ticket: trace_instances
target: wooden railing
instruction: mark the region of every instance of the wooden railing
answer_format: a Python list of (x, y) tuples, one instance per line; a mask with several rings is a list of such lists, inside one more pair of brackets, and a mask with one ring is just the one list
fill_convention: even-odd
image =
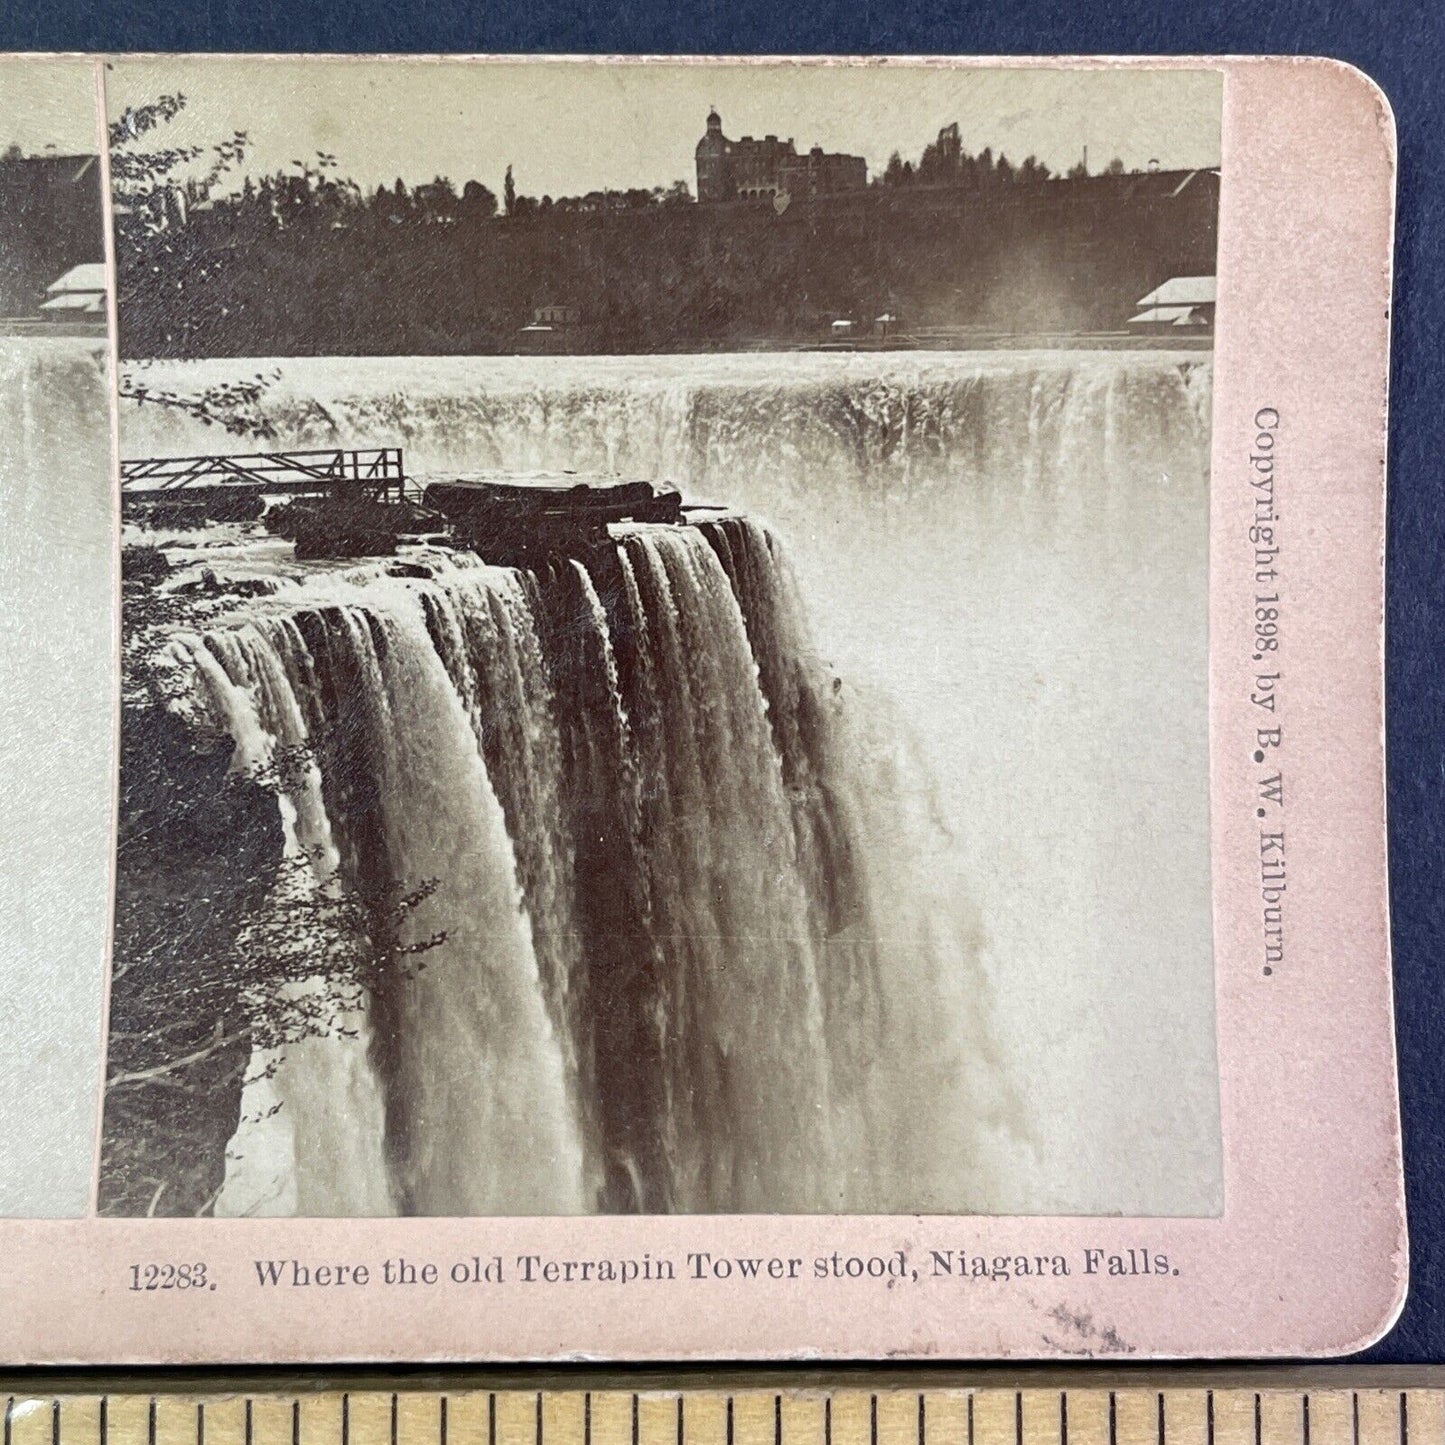
[(407, 483), (401, 447), (339, 448), (245, 454), (123, 459), (120, 464), (122, 497), (151, 500), (182, 489), (212, 486), (242, 487), (287, 493), (320, 493), (351, 484), (376, 496), (400, 500), (405, 496)]

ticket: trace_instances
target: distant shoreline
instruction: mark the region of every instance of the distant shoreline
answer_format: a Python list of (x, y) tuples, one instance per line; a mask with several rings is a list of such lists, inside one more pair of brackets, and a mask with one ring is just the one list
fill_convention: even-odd
[[(410, 357), (547, 360), (568, 357), (722, 356), (808, 354), (859, 355), (929, 353), (969, 354), (1016, 351), (1184, 351), (1208, 354), (1214, 350), (1214, 334), (1128, 334), (1116, 332), (1064, 334), (1023, 332), (893, 338), (882, 343), (868, 340), (808, 342), (786, 339), (750, 339), (727, 345), (693, 346), (679, 345), (624, 351), (583, 349), (546, 351), (459, 351), (447, 350), (378, 352), (309, 351), (305, 352), (277, 351), (267, 354), (272, 360)], [(121, 352), (120, 363), (164, 363), (232, 359), (210, 354), (142, 356)], [(104, 335), (103, 331), (70, 330), (57, 324), (36, 325), (25, 331), (9, 330), (6, 322), (0, 320), (0, 335)]]
[(44, 320), (37, 318), (0, 318), (0, 337), (51, 337), (62, 338), (87, 337), (104, 340), (108, 337), (108, 326), (104, 319), (94, 322), (60, 322)]
[(953, 351), (957, 352), (1035, 350), (1188, 350), (1213, 351), (1213, 331), (1203, 334), (1131, 333), (1111, 332), (1089, 333), (1051, 333), (1035, 332), (902, 336), (879, 343), (866, 339), (827, 341), (816, 343), (782, 342), (755, 342), (736, 349), (748, 351), (813, 352)]

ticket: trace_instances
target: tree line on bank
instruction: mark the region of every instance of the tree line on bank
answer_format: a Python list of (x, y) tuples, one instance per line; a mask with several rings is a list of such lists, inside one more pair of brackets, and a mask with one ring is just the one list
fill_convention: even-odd
[[(368, 189), (339, 174), (336, 154), (322, 151), (271, 173), (245, 176), (238, 187), (220, 187), (245, 158), (250, 136), (243, 130), (210, 147), (141, 145), (143, 136), (174, 119), (186, 105), (184, 93), (174, 93), (126, 110), (110, 128), (112, 177), (124, 229), (139, 233), (186, 221), (197, 208), (224, 208), (238, 221), (257, 219), (279, 228), (308, 223), (343, 227), (369, 218), (386, 223), (444, 224), (527, 217), (549, 212), (629, 211), (692, 204), (688, 182), (679, 179), (666, 186), (597, 190), (570, 197), (519, 193), (511, 164), (506, 167), (501, 199), (481, 181), (470, 178), (459, 187), (446, 175), (410, 185), (402, 178)], [(943, 127), (914, 164), (894, 150), (883, 173), (872, 180), (875, 187), (938, 186), (980, 190), (1001, 184), (1037, 184), (1057, 177), (1032, 154), (1017, 164), (986, 146), (976, 154), (964, 150), (959, 125), (955, 122)], [(1124, 163), (1115, 157), (1104, 173), (1124, 174)], [(1082, 161), (1069, 171), (1070, 178), (1089, 175)]]
[(556, 210), (562, 213), (688, 205), (693, 198), (685, 180), (664, 187), (615, 189), (572, 196), (530, 196), (518, 192), (510, 164), (505, 171), (502, 200), (480, 180), (470, 178), (459, 187), (446, 175), (410, 185), (403, 178), (369, 189), (339, 174), (336, 154), (323, 151), (270, 173), (245, 176), (238, 187), (230, 181), (250, 147), (249, 133), (240, 130), (213, 146), (158, 146), (142, 138), (173, 120), (187, 105), (184, 93), (174, 93), (126, 110), (110, 127), (111, 169), (121, 236), (133, 244), (160, 230), (189, 223), (198, 212), (221, 210), (234, 225), (251, 223), (278, 229), (298, 225), (340, 227), (373, 221), (385, 224), (445, 224), (490, 221), (498, 217), (525, 217)]
[[(876, 178), (875, 183), (890, 188), (912, 185), (956, 187), (973, 190), (985, 190), (993, 186), (1017, 183), (1036, 184), (1056, 178), (1052, 170), (1031, 154), (1016, 166), (1002, 152), (995, 157), (990, 146), (975, 155), (964, 150), (958, 123), (954, 122), (940, 129), (936, 140), (926, 145), (917, 163), (905, 161), (897, 149), (892, 153), (881, 177)], [(1108, 173), (1122, 174), (1124, 170), (1122, 159), (1109, 162)], [(1071, 178), (1089, 174), (1081, 160), (1069, 173)]]
[(685, 187), (538, 200), (520, 194), (509, 167), (499, 199), (479, 181), (383, 185), (370, 192), (338, 174), (337, 157), (325, 152), (286, 171), (236, 180), (250, 141), (241, 131), (208, 148), (156, 144), (186, 99), (176, 94), (128, 111), (111, 127), (122, 353), (127, 356), (492, 353), (539, 342), (539, 333), (521, 334), (542, 307), (563, 307), (571, 319), (545, 339), (557, 349), (591, 351), (693, 349), (818, 338), (840, 316), (867, 326), (884, 314), (911, 326), (1065, 329), (1117, 325), (1117, 312), (1159, 281), (1145, 276), (1167, 253), (1212, 253), (1213, 213), (1174, 221), (1063, 186), (1020, 184), (1053, 178), (1042, 164), (965, 153), (955, 124), (944, 128), (904, 179), (788, 207), (693, 205)]

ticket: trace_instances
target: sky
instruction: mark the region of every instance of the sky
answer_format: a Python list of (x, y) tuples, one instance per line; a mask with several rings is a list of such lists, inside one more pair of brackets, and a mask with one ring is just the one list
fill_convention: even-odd
[(94, 153), (98, 146), (94, 65), (86, 59), (55, 59), (20, 56), (0, 58), (0, 152), (17, 143), (25, 153), (39, 154), (51, 146), (63, 154)]
[[(959, 121), (964, 149), (1003, 151), (1016, 161), (1031, 153), (1059, 172), (1078, 162), (1086, 145), (1093, 171), (1117, 154), (1130, 168), (1218, 166), (1222, 81), (1218, 72), (1180, 69), (1110, 69), (906, 63), (665, 62), (604, 65), (592, 60), (381, 60), (156, 56), (107, 61), (106, 90), (109, 114), (178, 90), (187, 96), (186, 110), (164, 130), (165, 145), (213, 144), (239, 129), (249, 132), (251, 144), (243, 172), (267, 173), (326, 151), (337, 155), (337, 172), (370, 188), (402, 177), (409, 185), (444, 174), (458, 186), (475, 177), (500, 195), (505, 167), (512, 164), (519, 193), (561, 195), (695, 180), (694, 148), (710, 106), (717, 106), (728, 136), (776, 134), (806, 149), (812, 145), (864, 155), (875, 175), (895, 148), (912, 160), (945, 123)], [(4, 144), (6, 95), (0, 76), (0, 144)]]

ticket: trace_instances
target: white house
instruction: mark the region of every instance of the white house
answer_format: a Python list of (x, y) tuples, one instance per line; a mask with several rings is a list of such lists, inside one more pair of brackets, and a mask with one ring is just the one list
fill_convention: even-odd
[(54, 321), (103, 317), (107, 310), (106, 267), (101, 263), (85, 263), (72, 268), (47, 287), (47, 299), (40, 307), (41, 316)]
[(1173, 277), (1136, 302), (1138, 311), (1127, 323), (1130, 328), (1139, 331), (1167, 331), (1175, 329), (1213, 329), (1216, 299), (1216, 276)]

